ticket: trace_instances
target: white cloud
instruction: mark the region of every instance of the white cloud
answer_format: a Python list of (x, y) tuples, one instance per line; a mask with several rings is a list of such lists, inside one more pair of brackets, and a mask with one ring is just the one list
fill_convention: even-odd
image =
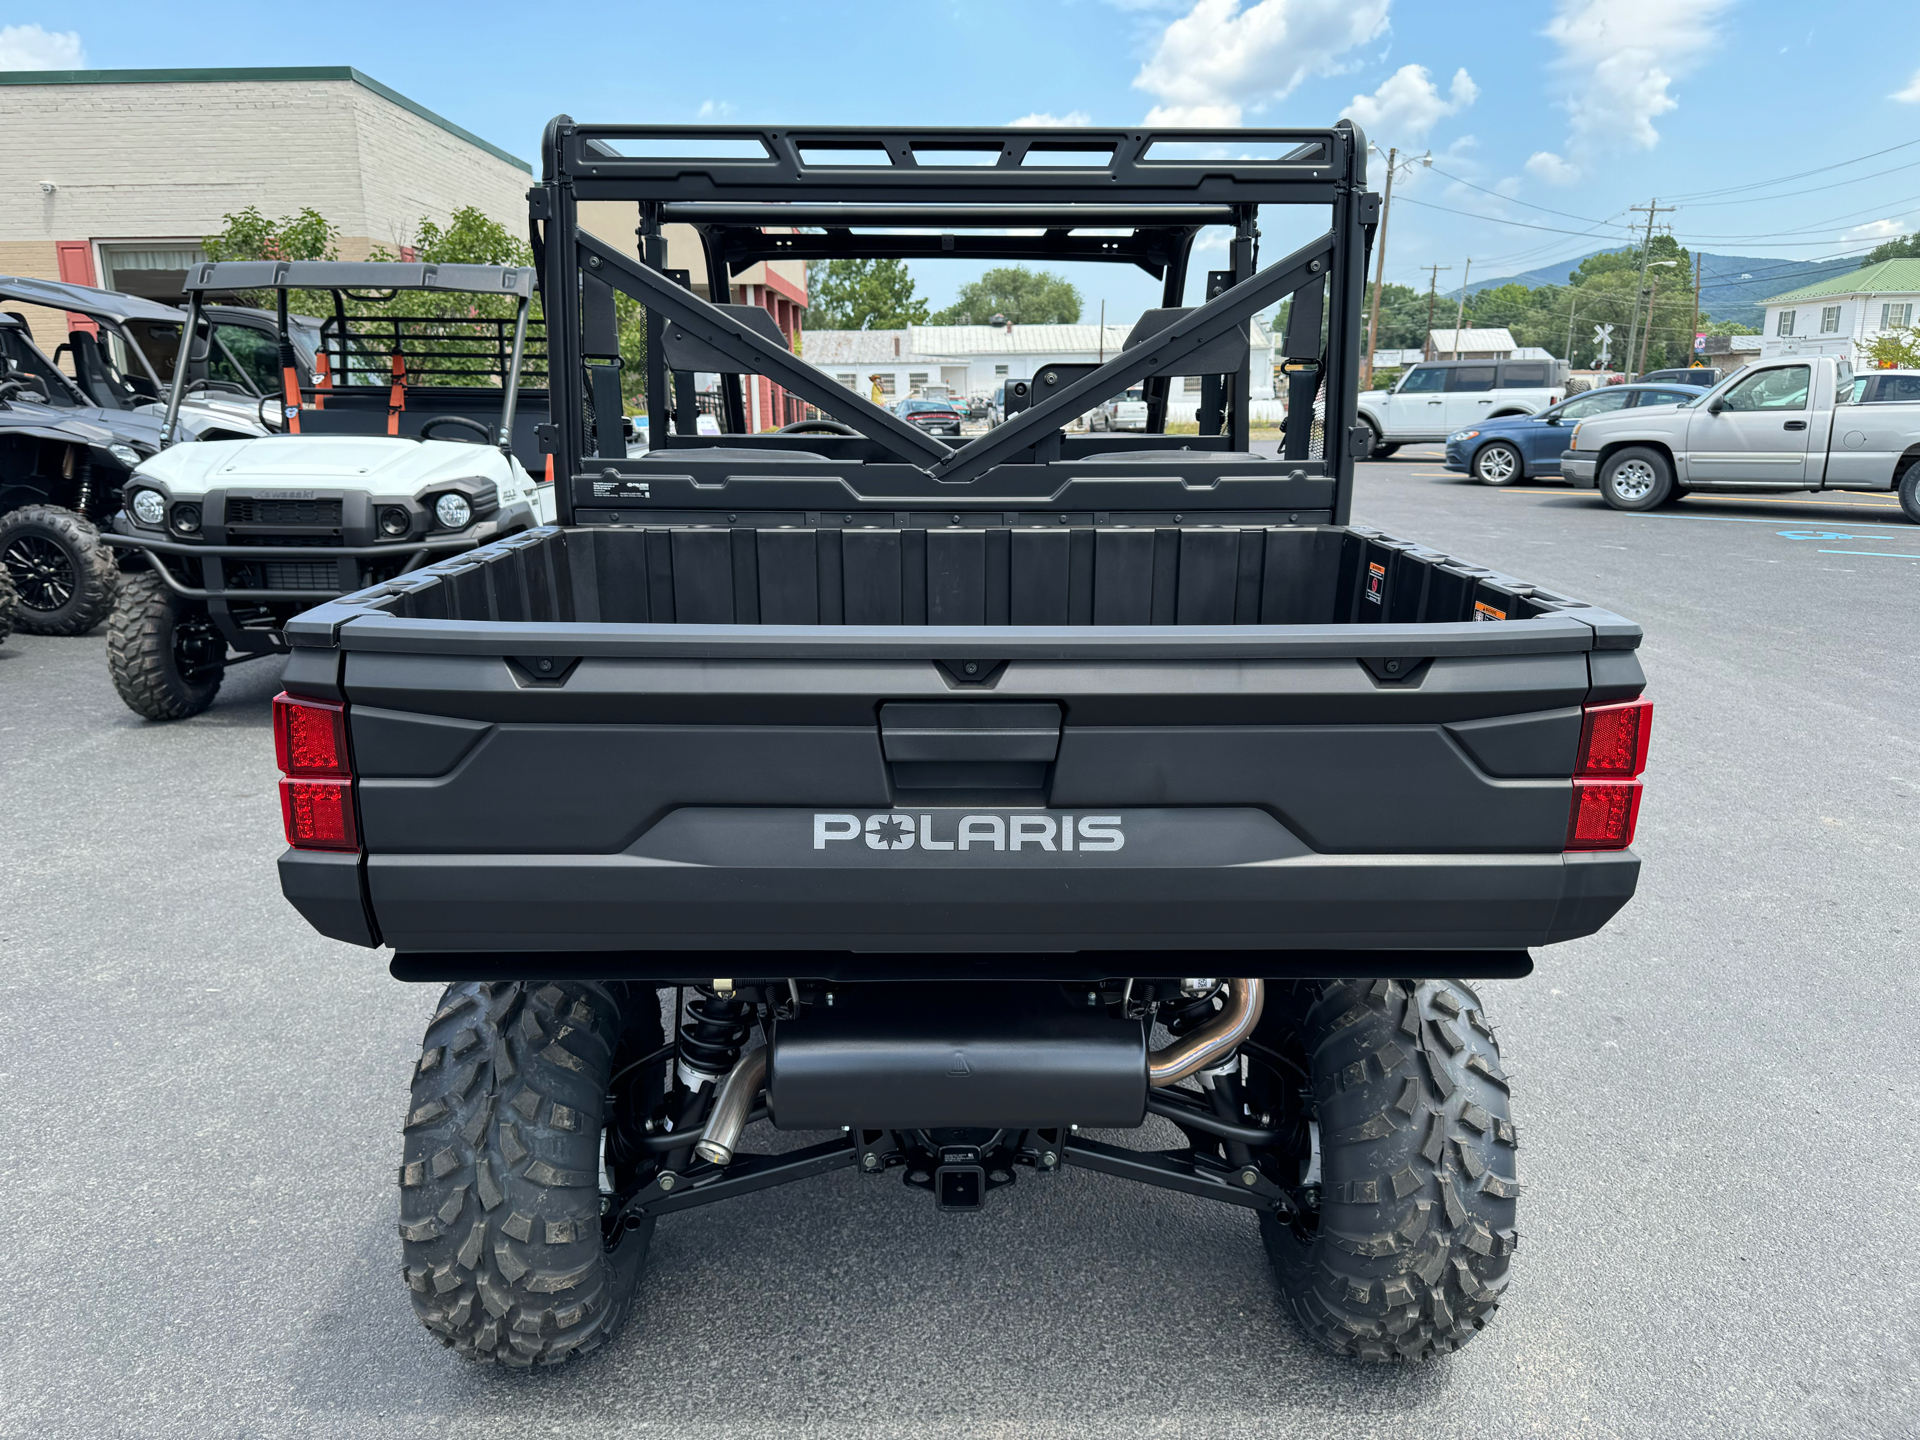
[(1423, 65), (1411, 64), (1399, 68), (1370, 95), (1355, 95), (1345, 111), (1372, 138), (1409, 147), (1420, 140), (1440, 120), (1472, 105), (1478, 96), (1478, 87), (1464, 68), (1454, 74), (1447, 97), (1442, 96)]
[(697, 121), (718, 121), (728, 119), (735, 114), (737, 107), (731, 102), (708, 99), (702, 102), (697, 112)]
[(0, 26), (0, 70), (83, 69), (85, 62), (85, 52), (78, 32), (50, 32), (35, 24)]
[(1559, 155), (1548, 151), (1542, 151), (1532, 154), (1525, 164), (1526, 171), (1535, 178), (1557, 185), (1569, 185), (1580, 179), (1581, 171), (1578, 166), (1569, 162)]
[(1069, 127), (1085, 127), (1092, 124), (1090, 114), (1082, 110), (1074, 110), (1063, 116), (1059, 116), (1046, 112), (1034, 112), (1009, 122), (1015, 127), (1046, 128)]
[(1841, 233), (1839, 239), (1843, 241), (1881, 240), (1908, 234), (1908, 228), (1903, 218), (1885, 218), (1851, 227)]
[(1563, 0), (1545, 32), (1561, 51), (1553, 67), (1565, 84), (1561, 104), (1571, 118), (1565, 156), (1544, 150), (1529, 159), (1528, 169), (1538, 177), (1564, 184), (1578, 178), (1586, 163), (1596, 155), (1626, 147), (1651, 150), (1660, 140), (1653, 121), (1679, 105), (1670, 89), (1676, 78), (1692, 69), (1718, 39), (1713, 22), (1732, 0)]
[(1909, 104), (1921, 103), (1921, 70), (1917, 72), (1904, 89), (1891, 95), (1890, 99)]
[(1169, 24), (1132, 84), (1157, 98), (1144, 123), (1163, 126), (1230, 127), (1240, 123), (1244, 110), (1286, 96), (1311, 75), (1336, 73), (1346, 52), (1376, 37), (1387, 27), (1390, 0), (1239, 0), (1195, 0), (1190, 10)]

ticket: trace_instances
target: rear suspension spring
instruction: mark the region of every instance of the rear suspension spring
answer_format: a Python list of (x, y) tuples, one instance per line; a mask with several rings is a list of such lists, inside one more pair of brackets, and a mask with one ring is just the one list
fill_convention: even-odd
[(749, 1034), (751, 1011), (736, 994), (722, 996), (703, 986), (686, 1007), (686, 1017), (679, 1029), (679, 1063), (683, 1071), (695, 1073), (702, 1081), (713, 1084), (728, 1073), (738, 1061)]

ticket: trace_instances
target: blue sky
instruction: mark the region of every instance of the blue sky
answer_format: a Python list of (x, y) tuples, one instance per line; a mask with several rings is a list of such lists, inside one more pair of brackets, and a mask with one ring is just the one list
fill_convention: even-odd
[[(268, 6), (200, 1), (191, 10), (100, 0), (87, 6), (10, 4), (0, 9), (0, 69), (351, 64), (508, 150), (532, 160), (542, 124), (559, 110), (590, 121), (1003, 124), (1041, 115), (1100, 125), (1163, 123), (1319, 125), (1350, 114), (1381, 144), (1434, 158), (1397, 179), (1388, 250), (1388, 278), (1426, 287), (1425, 265), (1442, 263), (1441, 288), (1458, 283), (1468, 256), (1476, 278), (1515, 273), (1620, 242), (1650, 196), (1681, 208), (1660, 217), (1686, 246), (1724, 253), (1811, 259), (1863, 250), (1881, 235), (1917, 228), (1920, 14), (1912, 0), (1860, 0), (1846, 8), (1769, 0), (1564, 0), (1528, 3), (1379, 0), (970, 0), (963, 4), (528, 5), (495, 3)], [(1117, 321), (1156, 301), (1156, 283), (1113, 267), (1076, 269), (1092, 320), (1102, 298)], [(917, 267), (921, 289), (940, 305), (978, 268), (938, 262)], [(1267, 223), (1266, 256), (1285, 249), (1287, 225)], [(573, 53), (546, 58), (556, 39)]]

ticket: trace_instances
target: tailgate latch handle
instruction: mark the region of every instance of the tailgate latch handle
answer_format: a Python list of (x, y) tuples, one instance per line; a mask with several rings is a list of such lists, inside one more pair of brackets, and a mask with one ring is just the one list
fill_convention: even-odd
[(895, 702), (882, 705), (880, 712), (883, 752), (889, 762), (1052, 762), (1057, 758), (1063, 713), (1059, 703)]

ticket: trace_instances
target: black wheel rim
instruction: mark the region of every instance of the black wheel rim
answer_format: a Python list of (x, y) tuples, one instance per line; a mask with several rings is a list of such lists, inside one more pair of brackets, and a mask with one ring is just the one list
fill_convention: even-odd
[(180, 617), (175, 623), (172, 649), (175, 668), (182, 681), (190, 685), (201, 685), (217, 677), (221, 669), (225, 651), (224, 641), (208, 615), (195, 614)]
[(5, 563), (20, 602), (29, 609), (42, 612), (56, 612), (72, 600), (78, 586), (78, 569), (72, 556), (65, 548), (42, 536), (28, 534), (15, 537), (5, 550)]

